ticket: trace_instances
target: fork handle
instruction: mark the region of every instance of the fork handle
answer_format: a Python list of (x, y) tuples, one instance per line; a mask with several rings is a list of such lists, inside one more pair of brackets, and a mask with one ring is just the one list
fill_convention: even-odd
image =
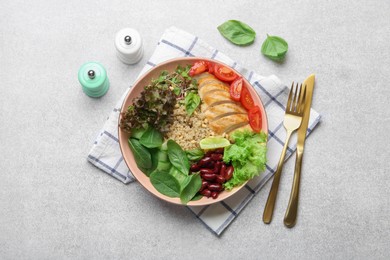
[(271, 222), (276, 199), (279, 186), (282, 169), (283, 163), (284, 165), (284, 160), (290, 137), (291, 137), (292, 131), (287, 131), (286, 141), (285, 142), (280, 159), (278, 165), (277, 169), (274, 175), (274, 177), (268, 198), (265, 207), (263, 214), (263, 221), (265, 224), (269, 224)]
[(295, 226), (296, 222), (298, 206), (299, 191), (300, 183), (301, 169), (303, 152), (297, 150), (297, 154), (295, 167), (295, 171), (293, 180), (292, 189), (287, 209), (285, 214), (284, 221), (285, 226), (291, 228)]

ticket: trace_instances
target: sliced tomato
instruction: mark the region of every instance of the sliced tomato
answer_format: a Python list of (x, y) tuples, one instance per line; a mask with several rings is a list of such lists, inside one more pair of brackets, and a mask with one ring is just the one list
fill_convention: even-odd
[(262, 120), (260, 108), (256, 105), (249, 110), (248, 115), (250, 125), (254, 132), (260, 132), (262, 128)]
[(243, 84), (243, 80), (242, 77), (239, 77), (233, 81), (230, 86), (230, 95), (231, 99), (235, 100), (236, 101), (240, 101), (242, 88)]
[(194, 76), (204, 72), (208, 69), (208, 65), (206, 61), (196, 61), (193, 66), (190, 68), (189, 72), (189, 76), (193, 77)]
[(207, 62), (208, 70), (209, 73), (214, 74), (214, 68), (215, 64), (211, 62)]
[(243, 85), (242, 88), (241, 92), (241, 96), (240, 100), (242, 105), (248, 110), (249, 110), (255, 106), (254, 102), (250, 93), (248, 89)]
[(216, 64), (215, 63), (214, 70), (214, 75), (219, 79), (226, 82), (231, 82), (237, 78), (237, 74), (234, 71), (227, 67), (222, 65)]

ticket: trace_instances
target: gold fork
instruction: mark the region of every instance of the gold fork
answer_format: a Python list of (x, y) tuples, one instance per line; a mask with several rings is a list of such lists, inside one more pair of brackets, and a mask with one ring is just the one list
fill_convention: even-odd
[(285, 142), (276, 172), (275, 171), (273, 182), (271, 188), (265, 207), (263, 215), (263, 222), (267, 224), (271, 222), (276, 199), (283, 165), (286, 152), (288, 145), (289, 140), (293, 132), (299, 128), (302, 122), (306, 92), (306, 87), (301, 84), (298, 88), (298, 82), (295, 86), (293, 81), (289, 95), (285, 112), (284, 122), (284, 126), (287, 132)]

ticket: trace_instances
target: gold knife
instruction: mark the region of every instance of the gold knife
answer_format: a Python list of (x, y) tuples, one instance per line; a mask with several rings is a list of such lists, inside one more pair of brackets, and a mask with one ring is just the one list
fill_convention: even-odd
[(311, 104), (313, 91), (314, 87), (315, 75), (311, 74), (303, 83), (303, 85), (306, 85), (306, 92), (304, 113), (301, 125), (297, 132), (298, 132), (297, 149), (295, 168), (294, 176), (293, 180), (292, 189), (287, 209), (285, 214), (284, 221), (285, 226), (291, 228), (295, 226), (297, 215), (298, 203), (300, 180), (301, 170), (303, 151), (304, 153), (304, 147), (310, 114)]

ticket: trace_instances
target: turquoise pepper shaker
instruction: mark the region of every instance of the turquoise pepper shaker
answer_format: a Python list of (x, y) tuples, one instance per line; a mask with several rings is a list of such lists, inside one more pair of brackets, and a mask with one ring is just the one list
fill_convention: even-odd
[(78, 75), (78, 79), (80, 83), (85, 94), (91, 97), (97, 98), (105, 95), (109, 88), (109, 82), (105, 68), (101, 64), (97, 62), (89, 62), (84, 64), (83, 64), (79, 70)]

